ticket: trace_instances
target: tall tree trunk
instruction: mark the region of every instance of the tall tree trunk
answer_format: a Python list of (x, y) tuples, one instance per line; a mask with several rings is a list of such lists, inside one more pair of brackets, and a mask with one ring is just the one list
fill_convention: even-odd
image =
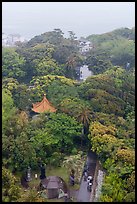
[(81, 150), (82, 148), (82, 141), (84, 134), (84, 125), (82, 129), (81, 140)]

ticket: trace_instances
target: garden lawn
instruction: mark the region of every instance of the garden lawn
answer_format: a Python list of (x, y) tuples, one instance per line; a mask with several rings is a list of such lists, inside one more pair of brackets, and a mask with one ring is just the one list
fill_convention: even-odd
[(63, 167), (47, 167), (47, 171), (46, 172), (47, 176), (58, 176), (62, 178), (66, 183), (68, 183), (69, 177), (68, 171), (67, 168)]
[[(46, 176), (57, 176), (61, 177), (68, 185), (68, 181), (69, 177), (67, 169), (64, 167), (48, 167), (47, 165), (46, 170)], [(33, 188), (38, 186), (40, 182), (40, 177), (39, 179), (40, 175), (40, 170), (35, 170), (37, 171), (32, 171), (31, 174), (32, 179), (29, 183), (30, 188)], [(20, 173), (16, 173), (16, 176), (20, 179), (21, 174)], [(35, 175), (36, 173), (38, 176), (38, 177), (36, 180)]]

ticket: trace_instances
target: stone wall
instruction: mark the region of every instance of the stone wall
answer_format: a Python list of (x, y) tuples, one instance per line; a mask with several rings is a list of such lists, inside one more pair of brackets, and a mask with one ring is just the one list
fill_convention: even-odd
[(93, 202), (94, 200), (95, 194), (97, 183), (97, 179), (99, 167), (99, 162), (97, 159), (96, 165), (95, 172), (94, 176), (93, 181), (92, 189), (90, 197), (90, 202)]

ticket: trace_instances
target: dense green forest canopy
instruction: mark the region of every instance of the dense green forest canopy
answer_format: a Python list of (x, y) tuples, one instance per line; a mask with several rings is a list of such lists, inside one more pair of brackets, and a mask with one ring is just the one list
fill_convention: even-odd
[[(130, 69), (134, 70), (135, 68), (135, 28), (130, 29), (128, 28), (120, 28), (122, 29), (117, 29), (111, 32), (98, 35), (91, 35), (86, 38), (91, 41), (93, 45), (93, 49), (90, 52), (87, 58), (87, 62), (91, 70), (96, 73), (101, 73), (108, 69), (108, 67), (113, 66), (121, 66), (125, 69), (129, 70)], [(126, 63), (130, 63), (129, 67)]]
[[(63, 32), (59, 29), (36, 36), (26, 43), (14, 48), (6, 47), (2, 47), (2, 151), (2, 161), (3, 169), (2, 173), (3, 181), (3, 201), (18, 201), (20, 194), (20, 190), (17, 180), (14, 175), (15, 172), (22, 172), (29, 164), (33, 170), (36, 170), (40, 161), (56, 167), (59, 166), (66, 156), (77, 154), (78, 150), (89, 150), (89, 148), (96, 153), (103, 167), (106, 171), (106, 175), (104, 181), (100, 201), (105, 202), (130, 202), (135, 201), (135, 61), (135, 49), (134, 45), (135, 39), (135, 29), (122, 28), (111, 32), (99, 35), (93, 35), (86, 37), (93, 43), (93, 48), (83, 56), (79, 51), (79, 42), (72, 31), (69, 31), (70, 36), (64, 39)], [(32, 119), (31, 114), (32, 103), (40, 102), (43, 97), (43, 93), (58, 111), (54, 113), (47, 112), (39, 114), (38, 118)], [(89, 77), (84, 81), (79, 80), (77, 74), (77, 68), (86, 63), (95, 75)], [(130, 63), (128, 67), (126, 63)]]

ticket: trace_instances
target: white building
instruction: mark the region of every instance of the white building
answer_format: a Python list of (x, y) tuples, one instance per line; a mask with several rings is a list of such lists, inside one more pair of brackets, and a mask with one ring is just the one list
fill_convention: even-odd
[(80, 38), (79, 43), (80, 52), (81, 54), (85, 54), (87, 52), (91, 49), (93, 48), (91, 47), (93, 47), (91, 42), (83, 38)]

